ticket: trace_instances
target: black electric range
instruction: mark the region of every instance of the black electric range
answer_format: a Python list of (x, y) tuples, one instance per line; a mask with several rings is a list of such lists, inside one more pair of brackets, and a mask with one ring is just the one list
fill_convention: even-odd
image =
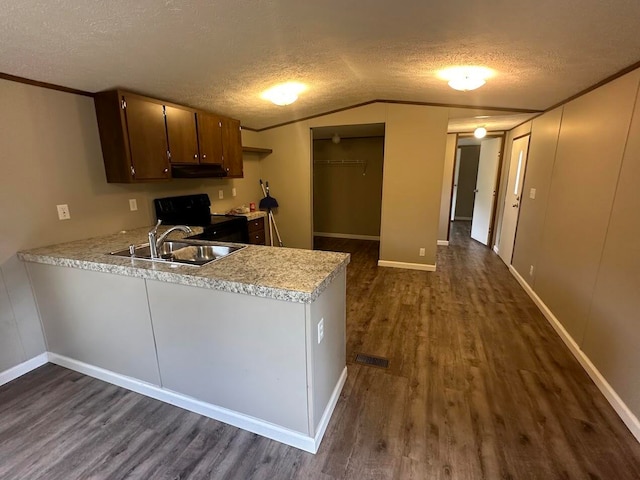
[(203, 233), (188, 238), (244, 243), (248, 243), (249, 238), (248, 229), (248, 223), (245, 217), (226, 215), (211, 215), (210, 210), (211, 203), (208, 195), (203, 193), (190, 195), (160, 198), (154, 200), (156, 218), (162, 220), (163, 225), (183, 225), (203, 227)]

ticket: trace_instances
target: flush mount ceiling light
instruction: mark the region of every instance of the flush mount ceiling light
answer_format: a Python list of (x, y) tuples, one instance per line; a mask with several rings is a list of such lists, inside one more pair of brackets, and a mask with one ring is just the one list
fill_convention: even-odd
[(493, 76), (494, 72), (490, 69), (485, 67), (470, 66), (466, 67), (454, 67), (443, 70), (438, 73), (440, 77), (448, 81), (448, 85), (455, 90), (464, 91), (474, 90), (484, 85), (487, 79)]
[(307, 89), (306, 85), (298, 82), (289, 82), (280, 84), (270, 88), (261, 94), (261, 98), (268, 100), (277, 105), (282, 106), (291, 104), (298, 99), (298, 95)]
[(482, 127), (479, 127), (475, 129), (474, 133), (474, 137), (480, 139), (484, 138), (486, 136), (487, 132), (486, 128)]

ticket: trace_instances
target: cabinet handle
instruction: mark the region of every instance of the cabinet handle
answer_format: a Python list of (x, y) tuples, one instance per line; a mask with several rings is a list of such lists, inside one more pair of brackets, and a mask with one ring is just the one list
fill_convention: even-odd
[(230, 169), (228, 168), (226, 168), (226, 170), (228, 173)]
[(168, 173), (168, 168), (165, 168), (163, 171), (163, 173)]
[(206, 154), (203, 154), (202, 157), (204, 159), (208, 158), (207, 157)]
[(194, 154), (194, 159), (198, 159), (198, 154)]

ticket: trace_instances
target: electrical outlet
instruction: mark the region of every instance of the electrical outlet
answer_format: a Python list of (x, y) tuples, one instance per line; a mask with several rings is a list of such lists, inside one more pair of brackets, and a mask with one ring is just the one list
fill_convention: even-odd
[(223, 190), (219, 190), (218, 194), (218, 198), (221, 199), (225, 198), (224, 197), (224, 195)]
[(531, 187), (529, 195), (530, 199), (535, 199), (536, 195), (536, 189)]
[(233, 189), (232, 187), (232, 197), (236, 197), (237, 193), (235, 186)]
[(138, 210), (137, 201), (136, 199), (129, 199), (129, 203), (130, 211), (136, 211)]
[(70, 219), (70, 213), (69, 208), (67, 204), (60, 204), (62, 205), (57, 205), (57, 208), (59, 220), (63, 220)]
[(419, 256), (423, 256), (422, 257), (426, 255), (426, 253), (425, 248), (420, 248), (419, 251)]
[(322, 342), (324, 334), (324, 320), (322, 317), (317, 327), (318, 329), (318, 344), (320, 344)]
[(530, 266), (529, 275), (532, 276), (534, 275), (534, 266), (532, 265)]

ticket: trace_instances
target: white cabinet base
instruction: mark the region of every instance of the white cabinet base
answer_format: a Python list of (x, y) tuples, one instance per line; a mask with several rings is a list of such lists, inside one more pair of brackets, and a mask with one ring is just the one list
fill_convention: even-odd
[[(48, 346), (46, 357), (50, 362), (156, 399), (313, 453), (317, 451), (346, 380), (346, 351), (345, 312), (346, 276), (344, 270), (338, 273), (317, 299), (310, 304), (297, 303), (60, 266), (29, 264), (28, 268)], [(320, 321), (323, 325), (323, 339), (318, 338)]]
[(146, 396), (225, 423), (300, 449), (315, 454), (318, 449), (347, 377), (347, 368), (345, 367), (334, 389), (329, 402), (320, 421), (315, 438), (273, 424), (262, 420), (211, 404), (129, 377), (53, 353), (48, 353), (49, 362)]

